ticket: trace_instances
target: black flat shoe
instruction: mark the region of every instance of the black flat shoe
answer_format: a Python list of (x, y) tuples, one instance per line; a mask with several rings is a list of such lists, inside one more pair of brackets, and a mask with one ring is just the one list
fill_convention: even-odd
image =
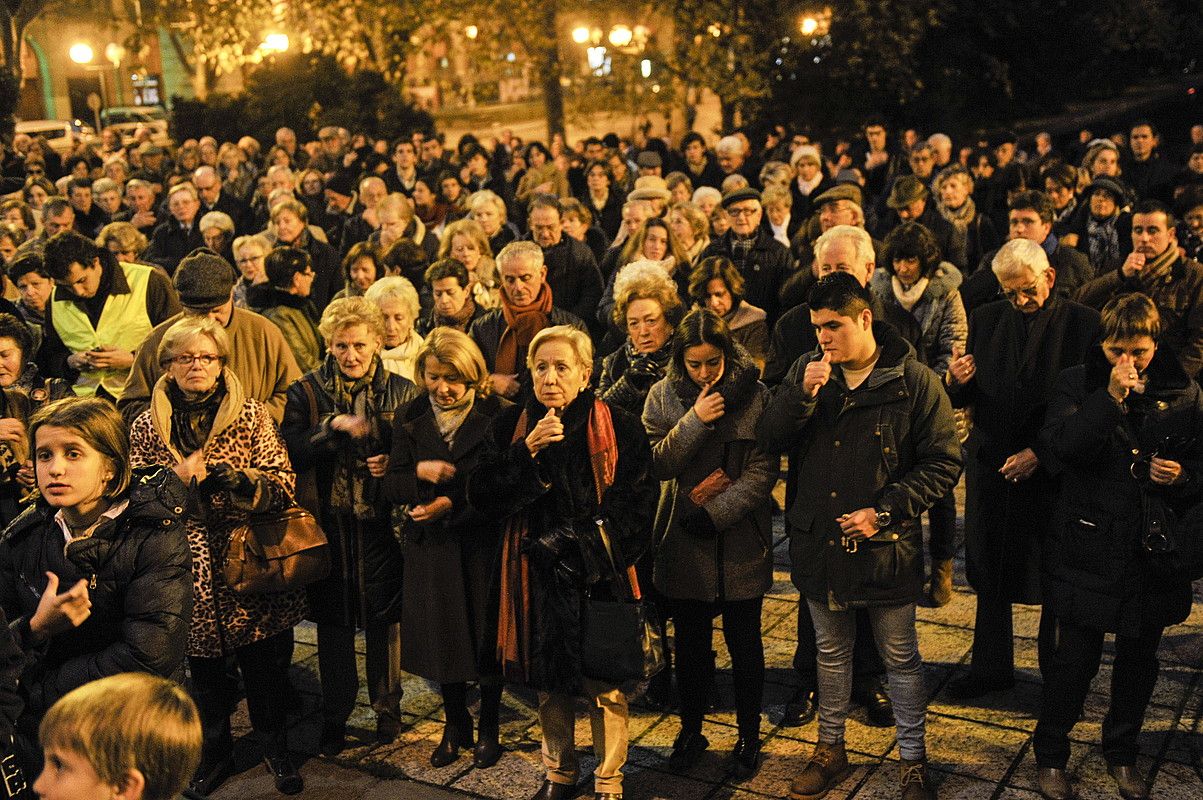
[(208, 796), (233, 774), (234, 763), (232, 754), (225, 754), (219, 757), (202, 761), (188, 786), (188, 791), (201, 796)]
[(301, 793), (304, 787), (303, 779), (287, 755), (273, 757), (267, 755), (263, 761), (268, 771), (272, 774), (277, 791), (286, 795), (293, 795)]
[(896, 725), (894, 716), (892, 703), (888, 695), (878, 681), (872, 686), (863, 691), (853, 691), (852, 698), (853, 702), (864, 707), (867, 713), (869, 724), (874, 727), (892, 727)]
[(401, 720), (396, 716), (387, 713), (377, 714), (377, 721), (375, 739), (378, 744), (389, 744), (395, 741), (401, 730)]
[(323, 724), (319, 740), (319, 748), (322, 755), (331, 758), (338, 756), (346, 748), (346, 723), (326, 721)]
[(440, 768), (447, 766), (456, 761), (459, 757), (460, 748), (473, 748), (472, 733), (463, 733), (452, 727), (445, 726), (442, 739), (430, 757), (430, 762), (433, 767)]
[(529, 800), (567, 800), (575, 796), (577, 786), (570, 784), (560, 784), (545, 780), (541, 787)]
[(786, 703), (780, 723), (781, 727), (798, 727), (806, 725), (813, 720), (817, 712), (817, 694), (813, 689), (804, 686), (799, 688)]
[(709, 745), (708, 739), (699, 732), (693, 733), (681, 732), (675, 740), (668, 762), (669, 769), (675, 773), (681, 773), (689, 771), (698, 763)]
[(732, 776), (739, 781), (745, 781), (754, 776), (760, 768), (761, 760), (761, 743), (759, 739), (747, 739), (740, 737), (737, 741), (732, 752)]

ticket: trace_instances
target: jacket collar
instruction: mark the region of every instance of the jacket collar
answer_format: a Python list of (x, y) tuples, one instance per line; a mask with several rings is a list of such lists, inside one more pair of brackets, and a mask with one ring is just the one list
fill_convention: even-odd
[[(222, 375), (225, 385), (226, 391), (206, 442), (206, 446), (231, 425), (240, 414), (245, 401), (245, 393), (238, 379), (228, 368), (223, 368)], [(184, 454), (179, 453), (171, 442), (172, 408), (167, 389), (169, 375), (165, 373), (156, 383), (153, 389), (150, 408), (152, 425), (168, 449), (178, 461), (183, 461)]]

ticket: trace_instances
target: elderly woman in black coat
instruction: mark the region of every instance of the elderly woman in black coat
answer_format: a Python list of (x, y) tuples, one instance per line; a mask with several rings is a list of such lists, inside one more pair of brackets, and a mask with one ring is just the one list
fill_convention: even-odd
[(682, 726), (668, 764), (675, 771), (685, 771), (695, 764), (709, 744), (701, 730), (714, 672), (712, 645), (714, 616), (722, 615), (724, 640), (732, 657), (739, 737), (733, 754), (732, 769), (738, 780), (748, 779), (758, 769), (760, 753), (760, 720), (764, 680), (764, 656), (760, 621), (763, 596), (772, 584), (772, 536), (769, 498), (780, 465), (756, 444), (755, 428), (767, 401), (767, 389), (759, 381), (759, 368), (737, 344), (723, 320), (708, 309), (694, 309), (684, 319), (674, 335), (671, 361), (666, 378), (651, 388), (642, 417), (653, 449), (653, 474), (663, 482), (654, 531), (656, 542), (654, 576), (656, 589), (674, 611)]
[(1192, 607), (1189, 575), (1176, 569), (1174, 518), (1199, 501), (1203, 460), (1203, 398), (1198, 384), (1187, 376), (1172, 353), (1156, 344), (1161, 322), (1154, 302), (1143, 294), (1128, 294), (1113, 300), (1103, 309), (1101, 347), (1090, 352), (1085, 364), (1061, 372), (1041, 438), (1064, 466), (1061, 491), (1044, 563), (1045, 604), (1055, 612), (1058, 625), (1057, 646), (1044, 676), (1043, 703), (1033, 742), (1043, 796), (1056, 800), (1073, 796), (1065, 770), (1070, 751), (1069, 734), (1080, 716), (1088, 689), (1099, 667), (1105, 634), (1115, 635), (1115, 656), (1110, 689), (1110, 708), (1102, 727), (1102, 750), (1122, 797), (1147, 798), (1148, 786), (1136, 767), (1139, 734), (1158, 673), (1157, 649), (1165, 627), (1184, 621)]
[(499, 735), (500, 675), (481, 666), (495, 661), (492, 651), (482, 658), (490, 579), (501, 530), (495, 519), (482, 515), (466, 502), (467, 477), (476, 470), (489, 440), (493, 418), (512, 404), (491, 394), (491, 384), (481, 351), (468, 335), (452, 328), (438, 327), (429, 333), (417, 357), (417, 377), (425, 392), (397, 411), (394, 421), (392, 450), (383, 489), (389, 502), (403, 507), (404, 597), (402, 605), (402, 641), (411, 643), (401, 651), (401, 669), (439, 683), (444, 701), (445, 728), (442, 740), (429, 759), (437, 769), (456, 761), (460, 747), (473, 747), (473, 722), (467, 707), (467, 685), (470, 680), (482, 683), (479, 735), (473, 754), (476, 768), (492, 767), (500, 756)]
[(321, 367), (303, 376), (289, 388), (281, 431), (300, 485), (309, 480), (316, 482), (317, 498), (308, 499), (331, 543), (331, 575), (309, 587), (310, 618), (317, 623), (319, 667), (322, 685), (324, 718), (321, 740), (322, 753), (335, 755), (345, 747), (345, 725), (355, 705), (358, 686), (354, 641), (357, 628), (365, 630), (367, 680), (370, 699), (377, 715), (377, 740), (392, 741), (400, 730), (400, 675), (391, 667), (399, 642), (395, 625), (400, 621), (402, 554), (391, 529), (390, 508), (381, 491), (381, 480), (387, 471), (395, 411), (418, 395), (414, 383), (385, 369), (379, 354), (384, 341), (384, 322), (380, 310), (367, 299), (356, 297), (332, 301), (323, 314), (320, 327), (329, 354)]
[(659, 263), (650, 261), (638, 261), (621, 268), (614, 283), (612, 322), (627, 333), (624, 344), (603, 359), (596, 393), (603, 400), (635, 415), (641, 415), (648, 389), (665, 375), (671, 355), (671, 341), (675, 322), (681, 318), (681, 301), (676, 284)]
[(627, 751), (627, 687), (589, 677), (601, 665), (582, 663), (582, 616), (585, 599), (621, 596), (625, 582), (610, 568), (599, 527), (608, 532), (619, 566), (633, 564), (648, 547), (657, 488), (649, 473), (651, 457), (645, 433), (637, 419), (597, 398), (588, 387), (593, 363), (592, 345), (586, 334), (570, 326), (554, 326), (540, 331), (531, 342), (527, 359), (534, 386), (534, 397), (525, 405), (504, 410), (495, 420), (490, 451), (468, 481), (469, 502), (482, 514), (507, 521), (501, 552), (496, 650), (506, 680), (539, 690), (544, 762), (548, 776), (535, 799), (558, 800), (571, 796), (579, 772), (574, 745), (575, 697), (582, 694), (589, 699), (597, 759), (594, 780), (597, 797), (618, 798), (622, 795), (622, 771)]

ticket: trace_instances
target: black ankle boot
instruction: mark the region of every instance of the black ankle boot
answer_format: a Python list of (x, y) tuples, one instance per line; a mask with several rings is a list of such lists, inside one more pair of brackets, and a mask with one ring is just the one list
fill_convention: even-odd
[(443, 737), (439, 744), (430, 756), (430, 764), (436, 768), (441, 768), (449, 765), (458, 759), (460, 748), (473, 748), (472, 730), (470, 720), (467, 726), (462, 726), (449, 723), (445, 724)]

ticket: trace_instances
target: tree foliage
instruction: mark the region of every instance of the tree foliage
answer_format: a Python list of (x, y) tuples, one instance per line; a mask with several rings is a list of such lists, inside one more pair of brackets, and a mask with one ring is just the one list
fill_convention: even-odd
[(273, 141), (275, 129), (283, 126), (293, 127), (304, 138), (326, 125), (338, 125), (379, 138), (394, 139), (415, 129), (433, 127), (433, 118), (406, 103), (395, 85), (378, 71), (360, 69), (348, 75), (331, 56), (315, 54), (272, 56), (249, 72), (245, 92), (236, 96), (215, 94), (204, 100), (173, 99), (173, 135), (180, 140), (207, 134), (229, 141), (247, 133), (262, 141)]

